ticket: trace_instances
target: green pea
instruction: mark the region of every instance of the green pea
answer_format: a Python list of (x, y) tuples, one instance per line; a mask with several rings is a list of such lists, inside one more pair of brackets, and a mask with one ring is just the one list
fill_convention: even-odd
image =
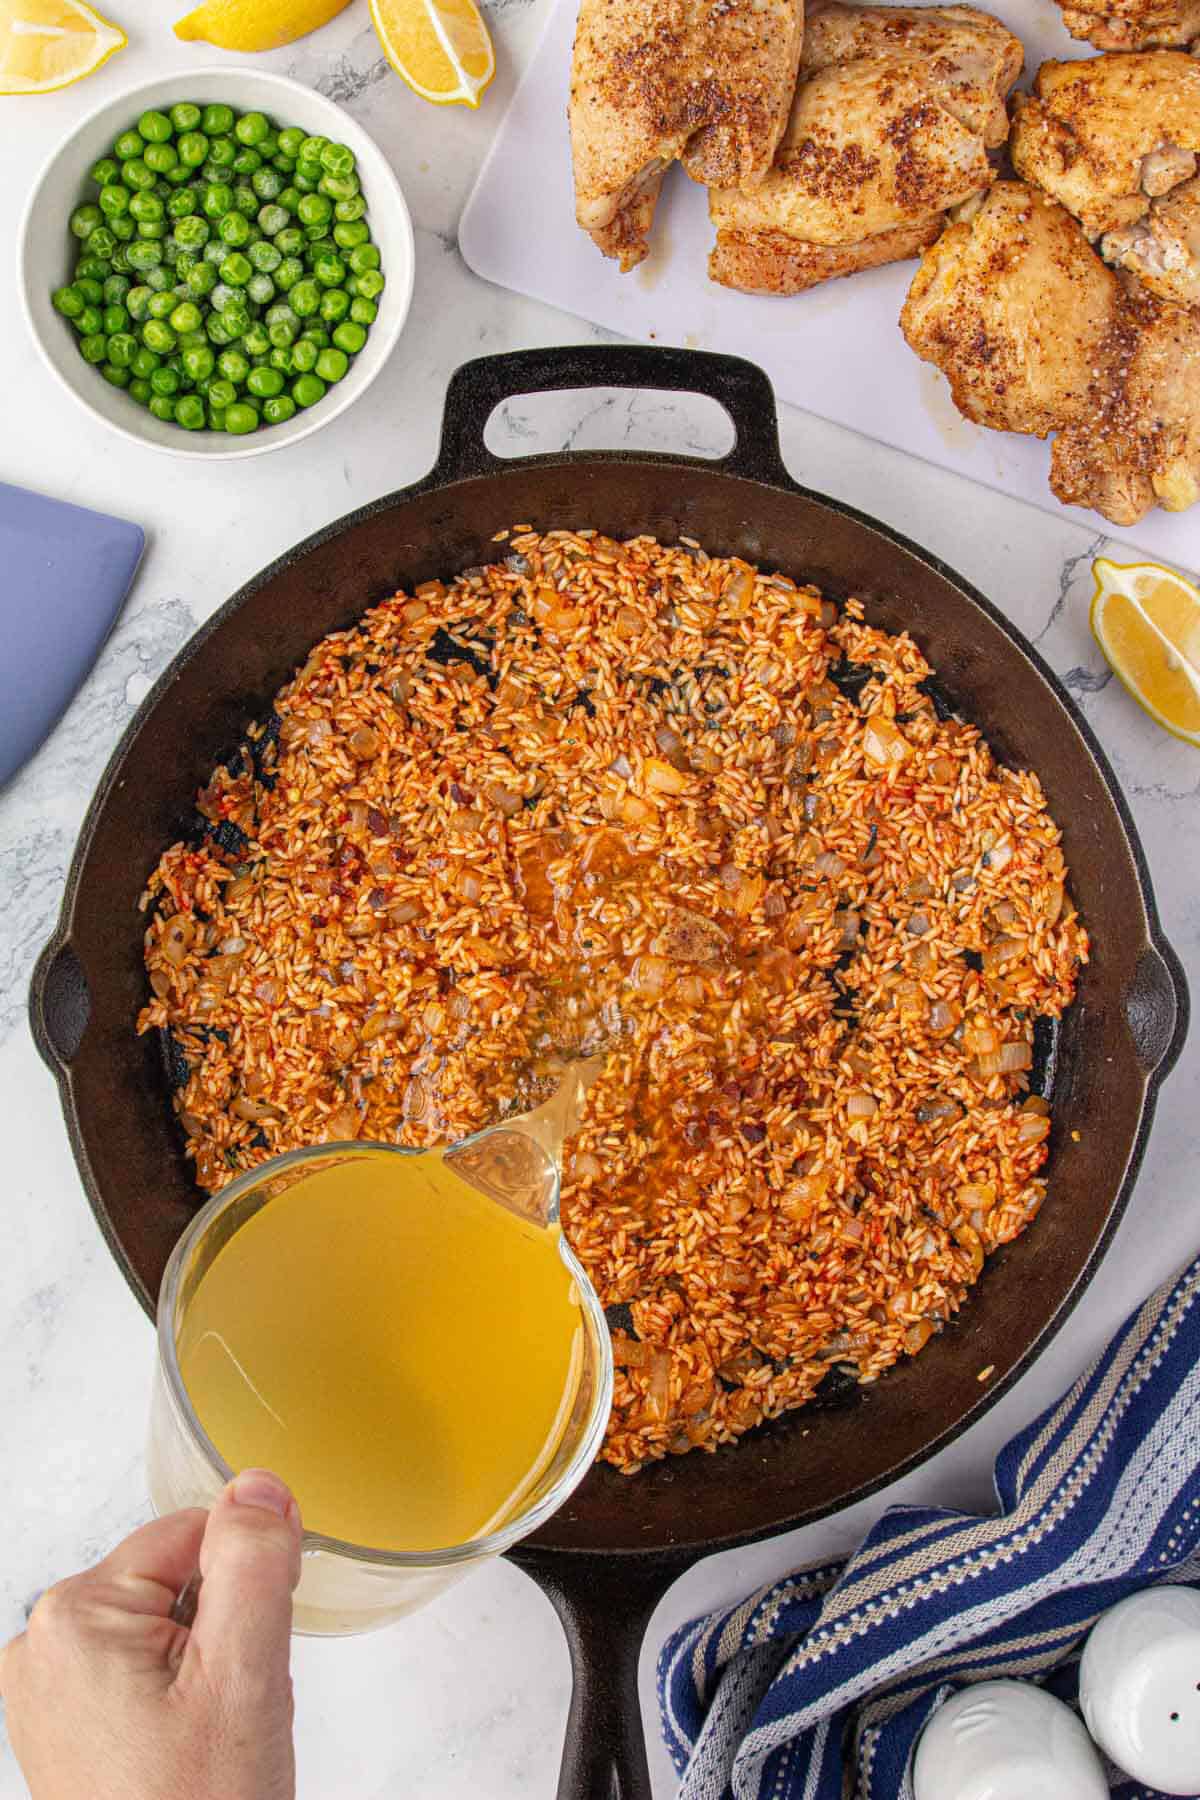
[(308, 277), (293, 285), (288, 299), (293, 311), (301, 318), (310, 317), (320, 309), (320, 289), (315, 281)]
[(148, 110), (142, 114), (137, 123), (137, 130), (147, 143), (165, 143), (173, 136), (171, 120), (162, 112), (155, 110)]
[(179, 189), (172, 193), (165, 204), (167, 214), (173, 221), (180, 222), (194, 215), (195, 198), (190, 189)]
[(278, 171), (268, 167), (259, 169), (253, 176), (251, 184), (258, 199), (269, 202), (276, 200), (283, 190), (284, 182)]
[(157, 174), (166, 174), (178, 164), (178, 154), (173, 144), (166, 143), (149, 144), (144, 154), (145, 165)]
[(187, 273), (186, 283), (189, 294), (196, 299), (201, 299), (210, 295), (218, 283), (218, 273), (215, 265), (206, 261), (199, 261)]
[(81, 338), (79, 348), (84, 360), (92, 364), (99, 364), (104, 362), (107, 356), (107, 340), (101, 333), (91, 333)]
[(247, 293), (249, 298), (255, 305), (262, 306), (268, 305), (274, 299), (276, 291), (275, 284), (270, 275), (262, 272), (254, 272), (247, 284)]
[(175, 401), (174, 416), (176, 423), (188, 430), (199, 430), (204, 428), (206, 421), (206, 414), (203, 401), (194, 394), (183, 394)]
[(180, 245), (193, 250), (201, 250), (211, 237), (211, 226), (208, 220), (196, 215), (191, 215), (177, 223), (175, 231), (176, 239)]
[(265, 422), (270, 425), (285, 423), (295, 415), (296, 407), (292, 398), (285, 393), (268, 399), (264, 404), (262, 411)]
[(136, 378), (148, 381), (157, 369), (161, 366), (159, 357), (152, 351), (142, 346), (137, 349), (131, 365), (131, 371)]
[(300, 127), (286, 127), (279, 132), (278, 137), (279, 151), (294, 159), (298, 157), (305, 140), (305, 133)]
[(144, 285), (136, 285), (130, 289), (125, 301), (126, 309), (133, 320), (140, 323), (150, 316), (149, 308), (154, 296), (151, 289)]
[(208, 157), (208, 163), (223, 170), (230, 169), (238, 153), (236, 141), (229, 137), (210, 138)]
[(85, 310), (86, 304), (84, 297), (74, 285), (66, 285), (55, 290), (52, 296), (52, 304), (58, 312), (68, 319), (78, 319)]
[(336, 326), (332, 334), (333, 344), (350, 354), (357, 354), (365, 346), (367, 334), (362, 323), (353, 317), (354, 302), (352, 302), (350, 319)]
[(222, 241), (231, 248), (240, 248), (250, 241), (251, 228), (246, 218), (239, 212), (234, 211), (226, 214), (219, 220), (219, 230)]
[(288, 226), (273, 235), (276, 246), (284, 256), (299, 256), (304, 250), (306, 241), (303, 230), (294, 226)]
[(286, 186), (278, 197), (278, 204), (290, 215), (294, 215), (297, 210), (301, 196), (300, 191), (293, 186)]
[(259, 201), (252, 188), (247, 184), (240, 184), (234, 190), (235, 209), (248, 219), (255, 219), (259, 208)]
[(101, 259), (86, 253), (81, 255), (76, 265), (76, 278), (105, 280), (111, 272), (111, 268), (105, 266), (105, 259)]
[(185, 133), (195, 130), (201, 124), (202, 112), (198, 106), (190, 102), (177, 102), (171, 106), (169, 115), (172, 124), (176, 132)]
[(316, 345), (301, 337), (292, 347), (292, 354), (294, 367), (298, 374), (305, 374), (315, 370), (317, 359), (320, 353)]
[(307, 165), (299, 163), (293, 173), (292, 184), (301, 196), (316, 192), (320, 178), (319, 165), (315, 165), (318, 173), (314, 175), (307, 172), (313, 165)]
[(128, 367), (107, 362), (101, 367), (101, 373), (106, 381), (111, 385), (123, 389), (129, 385), (131, 378)]
[(123, 184), (113, 183), (101, 189), (98, 202), (101, 213), (110, 219), (129, 210), (131, 198), (130, 191)]
[(341, 202), (356, 197), (360, 190), (361, 185), (357, 174), (344, 177), (324, 175), (319, 184), (319, 194), (334, 202)]
[(302, 195), (297, 211), (300, 222), (306, 226), (324, 225), (332, 216), (333, 209), (328, 197), (318, 193), (307, 193)]
[(270, 160), (278, 153), (279, 145), (278, 134), (270, 127), (266, 135), (262, 137), (256, 147), (260, 152), (264, 160)]
[(135, 158), (124, 165), (122, 173), (124, 184), (130, 188), (145, 191), (153, 189), (156, 183), (156, 176), (142, 158)]
[(229, 327), (220, 313), (214, 312), (207, 317), (205, 324), (206, 335), (211, 343), (219, 349), (229, 345), (233, 342), (235, 334)]
[(147, 273), (162, 262), (162, 250), (159, 244), (151, 240), (139, 240), (129, 246), (126, 254), (131, 268), (137, 271)]
[(274, 275), (277, 288), (282, 292), (289, 292), (305, 275), (303, 264), (296, 257), (287, 257), (281, 262)]
[(303, 162), (310, 162), (320, 167), (322, 154), (330, 146), (330, 141), (325, 135), (313, 135), (304, 138), (296, 154), (298, 159)]
[(209, 383), (207, 395), (210, 407), (224, 411), (228, 406), (236, 401), (237, 391), (233, 383), (223, 377), (214, 377)]
[(346, 277), (346, 266), (342, 259), (334, 254), (325, 253), (313, 259), (312, 275), (321, 286), (328, 288), (340, 287)]
[(316, 373), (325, 383), (334, 384), (343, 379), (349, 368), (349, 357), (339, 348), (326, 348), (321, 351), (316, 364)]
[(251, 368), (247, 381), (247, 389), (255, 397), (261, 399), (269, 399), (281, 393), (284, 387), (284, 375), (272, 366)]
[(267, 203), (262, 206), (257, 214), (258, 225), (266, 237), (273, 238), (285, 231), (288, 225), (288, 216), (281, 207), (273, 203)]
[(207, 262), (216, 266), (223, 262), (228, 252), (228, 247), (218, 235), (207, 243), (204, 248), (204, 257)]
[(239, 292), (235, 297), (227, 302), (221, 314), (222, 320), (234, 340), (240, 338), (250, 329), (251, 321), (249, 306)]
[(108, 361), (118, 367), (129, 370), (138, 352), (139, 346), (136, 338), (126, 331), (119, 331), (109, 335), (108, 350)]
[(137, 222), (155, 221), (162, 217), (164, 210), (163, 202), (157, 195), (149, 192), (141, 191), (133, 194), (129, 202), (129, 211)]
[(273, 347), (279, 349), (288, 349), (296, 340), (299, 328), (293, 314), (291, 319), (281, 318), (269, 324), (267, 328), (269, 340)]
[(335, 243), (340, 249), (351, 250), (369, 242), (369, 229), (364, 220), (334, 223), (332, 235)]
[(246, 354), (260, 360), (265, 360), (271, 347), (271, 342), (267, 328), (261, 320), (254, 320), (249, 329), (242, 337), (242, 347)]
[(226, 431), (226, 417), (224, 409), (213, 407), (210, 399), (206, 414), (206, 424), (208, 429), (212, 431)]
[(130, 381), (128, 391), (131, 397), (140, 404), (145, 405), (150, 401), (152, 390), (148, 380), (134, 376)]
[(103, 188), (108, 185), (119, 180), (120, 174), (119, 167), (116, 161), (110, 157), (105, 157), (95, 163), (90, 172), (90, 178), (98, 187)]
[(367, 268), (354, 276), (357, 286), (357, 294), (368, 299), (374, 299), (384, 290), (385, 280), (383, 276), (377, 269)]
[(263, 273), (272, 274), (279, 268), (283, 260), (281, 253), (274, 244), (265, 239), (259, 239), (252, 242), (247, 251), (247, 255), (256, 270)]
[(88, 242), (90, 252), (95, 256), (101, 259), (106, 259), (110, 257), (116, 245), (116, 239), (107, 226), (102, 225), (94, 228), (89, 235)]
[(325, 382), (316, 374), (302, 373), (294, 382), (291, 392), (297, 406), (306, 409), (316, 404), (324, 397), (327, 390)]
[(87, 203), (76, 208), (70, 216), (69, 224), (72, 234), (82, 241), (87, 241), (98, 227), (102, 226), (103, 214), (99, 206), (93, 203)]
[(182, 352), (183, 372), (192, 380), (198, 382), (211, 375), (216, 365), (216, 358), (212, 349), (206, 344), (195, 346), (190, 346)]
[(142, 271), (143, 279), (146, 285), (156, 292), (160, 292), (168, 288), (171, 284), (168, 272), (161, 264), (154, 264)]
[(268, 119), (260, 112), (252, 111), (242, 116), (234, 126), (234, 133), (241, 145), (252, 146), (259, 144), (270, 135), (271, 129)]
[(333, 287), (321, 295), (320, 318), (332, 327), (348, 315), (351, 304), (350, 296), (341, 288)]
[(326, 173), (335, 176), (343, 177), (353, 173), (356, 167), (355, 156), (348, 146), (330, 142), (323, 147), (318, 159)]
[(326, 348), (332, 341), (329, 333), (322, 324), (315, 322), (306, 327), (302, 333), (302, 338), (311, 343), (319, 350)]
[(178, 142), (177, 149), (180, 162), (188, 169), (197, 169), (205, 163), (209, 156), (210, 145), (208, 137), (201, 131), (191, 131), (182, 136)]
[(123, 133), (118, 137), (113, 147), (115, 157), (124, 163), (141, 156), (145, 147), (145, 140), (135, 131), (130, 130)]
[(252, 177), (262, 166), (262, 157), (256, 149), (247, 147), (240, 150), (236, 156), (232, 167), (235, 172), (244, 177)]
[(221, 281), (232, 287), (244, 287), (253, 274), (253, 268), (247, 257), (236, 250), (222, 262), (219, 270)]
[(129, 323), (129, 316), (124, 306), (119, 304), (111, 304), (104, 307), (102, 319), (102, 329), (109, 335), (125, 331)]
[(202, 116), (201, 129), (210, 136), (227, 134), (233, 130), (235, 116), (231, 108), (224, 104), (214, 103), (205, 106)]
[(176, 162), (173, 166), (166, 170), (164, 180), (167, 187), (176, 189), (181, 188), (189, 182), (194, 171), (180, 162)]
[(142, 340), (145, 346), (158, 354), (167, 355), (175, 350), (177, 341), (176, 336), (166, 321), (152, 316), (142, 327)]
[(207, 187), (203, 195), (202, 202), (203, 211), (208, 218), (218, 220), (233, 210), (234, 204), (233, 189), (226, 183), (216, 183)]
[(251, 365), (247, 356), (240, 349), (228, 348), (218, 357), (218, 367), (223, 378), (238, 387), (244, 385), (248, 377)]
[(290, 346), (281, 346), (272, 347), (268, 358), (269, 366), (280, 371), (283, 375), (291, 375), (295, 372), (294, 358)]
[(194, 332), (202, 327), (202, 316), (199, 308), (192, 300), (183, 300), (178, 303), (169, 316), (170, 326), (179, 334)]
[(75, 322), (77, 331), (84, 337), (99, 335), (103, 334), (103, 311), (98, 305), (87, 304)]
[(356, 247), (349, 253), (348, 262), (353, 272), (361, 277), (365, 272), (378, 270), (381, 262), (380, 252), (374, 244), (368, 243)]
[(336, 220), (343, 222), (357, 222), (364, 217), (366, 210), (366, 203), (360, 193), (350, 198), (337, 201), (334, 209)]
[(117, 262), (118, 257), (124, 258), (124, 244), (132, 240), (136, 234), (135, 222), (126, 214), (109, 219), (109, 228), (117, 242), (112, 255), (114, 266), (124, 272), (122, 265)]
[(174, 416), (174, 400), (170, 397), (153, 391), (148, 404), (151, 413), (158, 419), (169, 422), (173, 422)]
[(152, 294), (148, 309), (148, 317), (156, 319), (168, 319), (178, 303), (176, 295), (172, 288)]
[(150, 379), (153, 390), (157, 393), (165, 395), (172, 395), (179, 391), (182, 384), (178, 370), (168, 364), (162, 365), (151, 374)]
[(149, 241), (164, 243), (168, 235), (168, 225), (164, 219), (138, 221), (136, 228), (138, 240)]
[(255, 407), (244, 402), (237, 401), (226, 408), (225, 418), (226, 430), (233, 435), (242, 435), (250, 433), (258, 428), (260, 421), (260, 415)]
[(103, 298), (106, 304), (112, 305), (116, 304), (123, 305), (132, 285), (128, 277), (122, 274), (114, 274), (107, 278), (103, 287)]

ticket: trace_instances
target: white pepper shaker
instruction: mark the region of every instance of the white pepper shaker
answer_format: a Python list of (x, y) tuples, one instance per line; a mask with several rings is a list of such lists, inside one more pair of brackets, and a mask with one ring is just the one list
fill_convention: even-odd
[(1135, 1781), (1172, 1795), (1200, 1794), (1200, 1592), (1189, 1587), (1165, 1586), (1142, 1591), (1118, 1603), (1097, 1622), (1086, 1643), (1080, 1667), (1080, 1703), (1090, 1734), (1112, 1760)]
[(1077, 1715), (1061, 1701), (1031, 1683), (995, 1679), (974, 1684), (951, 1696), (931, 1719), (918, 1742), (913, 1771), (915, 1800), (1108, 1800), (1109, 1790), (1099, 1756)]

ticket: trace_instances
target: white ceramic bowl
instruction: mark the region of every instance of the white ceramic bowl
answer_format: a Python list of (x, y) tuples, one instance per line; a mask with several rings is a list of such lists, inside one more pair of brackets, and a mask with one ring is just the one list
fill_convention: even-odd
[[(414, 244), (409, 210), (395, 174), (372, 138), (339, 106), (290, 78), (222, 66), (180, 73), (131, 88), (91, 114), (54, 152), (32, 190), (18, 237), (18, 282), (32, 335), (48, 367), (82, 406), (127, 439), (192, 460), (245, 458), (299, 442), (333, 420), (366, 391), (394, 350), (409, 309), (414, 277)], [(69, 213), (83, 200), (95, 198), (87, 171), (147, 108), (165, 109), (180, 100), (227, 103), (239, 112), (262, 110), (276, 125), (291, 125), (348, 145), (356, 157), (372, 236), (379, 249), (386, 282), (367, 341), (345, 377), (317, 405), (285, 422), (239, 438), (216, 432), (190, 432), (156, 418), (81, 358), (74, 329), (52, 307), (51, 294), (71, 278), (79, 246), (68, 230)]]

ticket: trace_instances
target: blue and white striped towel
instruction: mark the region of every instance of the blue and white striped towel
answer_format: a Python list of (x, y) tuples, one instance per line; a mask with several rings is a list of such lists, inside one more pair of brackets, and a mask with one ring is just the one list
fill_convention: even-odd
[[(1000, 1515), (980, 1518), (924, 1506), (889, 1509), (847, 1562), (808, 1569), (758, 1592), (736, 1608), (695, 1621), (673, 1635), (659, 1658), (659, 1698), (665, 1741), (682, 1778), (682, 1800), (912, 1800), (911, 1755), (922, 1728), (943, 1700), (963, 1682), (999, 1677), (1033, 1678), (1073, 1703), (1082, 1641), (1095, 1618), (1127, 1594), (1161, 1582), (1200, 1582), (1200, 1259), (1133, 1313), (1101, 1357), (1061, 1399), (1007, 1444), (994, 1467)], [(1151, 1791), (1110, 1770), (1112, 1791), (1123, 1800), (1151, 1800)]]

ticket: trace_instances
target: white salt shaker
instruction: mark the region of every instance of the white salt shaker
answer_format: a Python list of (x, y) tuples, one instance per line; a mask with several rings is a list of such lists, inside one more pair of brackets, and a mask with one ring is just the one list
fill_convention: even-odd
[(951, 1696), (929, 1722), (918, 1743), (913, 1770), (914, 1800), (1108, 1800), (1109, 1790), (1098, 1753), (1074, 1711), (1033, 1684), (1004, 1680), (979, 1682)]
[(1136, 1781), (1172, 1795), (1200, 1794), (1200, 1591), (1185, 1587), (1161, 1587), (1142, 1591), (1118, 1603), (1095, 1625), (1087, 1641), (1080, 1666), (1080, 1703), (1090, 1733), (1112, 1761)]

